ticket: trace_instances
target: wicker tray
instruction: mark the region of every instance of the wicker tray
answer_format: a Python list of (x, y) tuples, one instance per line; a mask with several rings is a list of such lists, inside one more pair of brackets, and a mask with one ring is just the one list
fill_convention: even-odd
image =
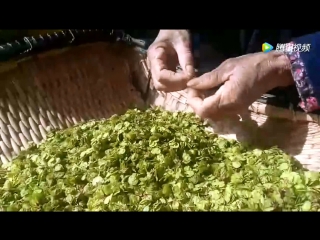
[[(132, 107), (159, 106), (172, 111), (192, 111), (187, 103), (187, 92), (183, 91), (165, 94), (154, 89), (148, 69), (143, 41), (133, 39), (129, 36), (120, 31), (106, 30), (85, 31), (75, 30), (66, 30), (45, 36), (29, 37), (11, 44), (0, 46), (0, 108), (0, 158), (2, 163), (6, 163), (22, 150), (28, 148), (30, 142), (40, 143), (50, 130), (67, 128), (79, 122), (93, 119), (106, 118), (116, 113), (121, 113)], [(256, 102), (248, 110), (248, 115), (235, 119), (229, 119), (219, 122), (210, 122), (211, 127), (207, 129), (225, 137), (252, 143), (258, 147), (268, 147), (277, 145), (288, 153), (294, 156), (306, 167), (311, 170), (320, 171), (320, 137), (319, 116), (315, 114), (307, 114)]]

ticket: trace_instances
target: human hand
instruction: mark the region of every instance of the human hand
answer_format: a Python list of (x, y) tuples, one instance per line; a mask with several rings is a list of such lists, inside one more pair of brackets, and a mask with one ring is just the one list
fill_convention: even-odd
[[(168, 92), (183, 90), (187, 87), (187, 83), (194, 75), (194, 71), (193, 58), (191, 50), (191, 43), (189, 34), (187, 30), (160, 30), (159, 34), (148, 50), (148, 58), (151, 70), (152, 77), (154, 81), (154, 85), (157, 90)], [(182, 71), (177, 73), (175, 68), (180, 64)]]
[(192, 80), (187, 83), (188, 87), (198, 90), (207, 90), (222, 85), (216, 93), (204, 99), (196, 96), (188, 98), (188, 103), (200, 117), (205, 118), (217, 119), (232, 115), (240, 114), (243, 110), (247, 110), (249, 106), (263, 94), (276, 87), (287, 86), (294, 83), (291, 73), (291, 67), (289, 59), (281, 53), (273, 51), (268, 53), (260, 53), (250, 54), (226, 60), (218, 67), (212, 71)]

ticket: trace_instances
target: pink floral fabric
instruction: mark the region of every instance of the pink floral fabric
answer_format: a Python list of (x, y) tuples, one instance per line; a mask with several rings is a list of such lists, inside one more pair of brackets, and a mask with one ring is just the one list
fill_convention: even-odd
[(307, 112), (311, 112), (320, 109), (320, 107), (318, 102), (314, 95), (313, 87), (310, 83), (308, 74), (305, 66), (304, 63), (301, 58), (300, 53), (301, 52), (292, 51), (290, 52), (286, 52), (286, 54), (290, 60), (291, 61), (292, 69), (292, 73), (301, 101), (299, 105), (303, 110)]

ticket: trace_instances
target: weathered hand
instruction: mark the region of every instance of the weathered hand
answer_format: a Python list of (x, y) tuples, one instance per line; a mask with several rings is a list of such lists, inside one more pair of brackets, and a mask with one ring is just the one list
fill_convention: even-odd
[(192, 80), (188, 82), (187, 86), (194, 89), (201, 90), (207, 90), (222, 85), (215, 94), (203, 99), (199, 97), (189, 97), (188, 103), (200, 117), (205, 118), (217, 119), (232, 115), (239, 114), (244, 110), (248, 109), (249, 105), (259, 98), (263, 94), (276, 87), (287, 86), (293, 83), (290, 67), (290, 61), (286, 56), (278, 52), (271, 52), (267, 53), (260, 53), (250, 54), (235, 58), (228, 59), (217, 68), (212, 71)]
[[(191, 49), (191, 45), (190, 38), (189, 34), (187, 30), (160, 30), (159, 35), (153, 43), (148, 50), (148, 58), (154, 83), (155, 88), (161, 91), (169, 92), (182, 90), (187, 87), (187, 82), (193, 77), (194, 73), (193, 59)], [(176, 67), (180, 64), (183, 71), (178, 73), (176, 71)]]

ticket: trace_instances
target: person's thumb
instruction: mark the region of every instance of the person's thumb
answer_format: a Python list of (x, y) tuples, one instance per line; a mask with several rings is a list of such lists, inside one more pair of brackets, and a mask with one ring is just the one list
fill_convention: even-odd
[(181, 42), (177, 44), (174, 44), (174, 47), (176, 51), (178, 57), (179, 63), (184, 72), (190, 76), (191, 77), (193, 77), (195, 73), (194, 69), (193, 56), (191, 50), (190, 43), (186, 42)]

